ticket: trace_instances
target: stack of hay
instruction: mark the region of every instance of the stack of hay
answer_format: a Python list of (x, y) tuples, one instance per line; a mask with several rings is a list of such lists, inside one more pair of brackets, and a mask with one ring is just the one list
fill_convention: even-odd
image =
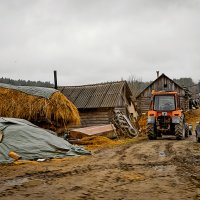
[(50, 129), (59, 132), (63, 131), (66, 127), (72, 124), (76, 125), (80, 123), (80, 117), (77, 108), (61, 93), (59, 91), (52, 88), (33, 87), (25, 86), (16, 86), (5, 84), (0, 83), (0, 117), (5, 117), (22, 118), (28, 120), (37, 125), (41, 127)]
[(140, 129), (140, 135), (145, 135), (146, 133), (147, 118), (147, 113), (146, 113), (142, 115), (138, 118), (138, 122)]

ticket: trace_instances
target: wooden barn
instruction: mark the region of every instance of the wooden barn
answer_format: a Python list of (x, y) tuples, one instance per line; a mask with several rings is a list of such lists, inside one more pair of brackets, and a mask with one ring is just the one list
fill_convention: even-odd
[(152, 90), (159, 91), (175, 91), (179, 93), (180, 97), (180, 103), (183, 110), (185, 111), (189, 109), (189, 99), (190, 95), (189, 91), (184, 88), (180, 86), (175, 82), (164, 74), (162, 74), (147, 87), (139, 94), (136, 98), (137, 109), (139, 114), (145, 113), (149, 110), (151, 98), (151, 94)]
[(80, 114), (81, 122), (81, 127), (109, 124), (112, 122), (115, 110), (119, 110), (125, 114), (128, 118), (132, 120), (137, 117), (137, 113), (131, 99), (132, 94), (130, 89), (126, 81), (119, 81), (117, 82), (111, 82), (95, 84), (90, 85), (74, 86), (67, 86), (59, 87), (59, 90), (77, 107)]

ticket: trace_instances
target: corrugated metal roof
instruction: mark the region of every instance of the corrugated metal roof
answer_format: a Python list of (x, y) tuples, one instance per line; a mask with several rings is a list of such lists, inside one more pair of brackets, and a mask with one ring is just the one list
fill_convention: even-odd
[(100, 108), (114, 107), (118, 106), (119, 102), (119, 98), (120, 98), (122, 94), (122, 90), (125, 86), (127, 88), (126, 90), (129, 96), (133, 95), (132, 94), (130, 90), (126, 81), (120, 81), (118, 82), (111, 82), (95, 84), (91, 85), (75, 86), (67, 86), (59, 87), (59, 89), (69, 100), (75, 104), (77, 108)]
[(91, 98), (88, 104), (88, 108), (93, 108), (102, 107), (101, 105), (106, 95), (108, 90), (109, 90), (110, 86), (110, 84), (106, 84), (102, 85), (99, 85), (96, 87), (96, 91), (95, 92)]
[(106, 95), (102, 102), (101, 107), (112, 107), (119, 106), (118, 103), (119, 103), (119, 99), (122, 94), (122, 90), (124, 86), (124, 84), (121, 84), (119, 81), (118, 83), (112, 84), (110, 86), (109, 90), (108, 90)]

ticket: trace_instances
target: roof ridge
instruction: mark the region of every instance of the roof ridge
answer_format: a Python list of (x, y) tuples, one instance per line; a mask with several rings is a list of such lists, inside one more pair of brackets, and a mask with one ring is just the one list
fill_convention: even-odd
[(77, 87), (78, 88), (79, 87), (92, 86), (103, 85), (110, 84), (114, 83), (112, 84), (117, 83), (123, 83), (128, 82), (126, 80), (122, 80), (120, 81), (111, 81), (98, 83), (90, 84), (79, 85), (73, 86), (59, 86), (60, 88), (67, 87)]

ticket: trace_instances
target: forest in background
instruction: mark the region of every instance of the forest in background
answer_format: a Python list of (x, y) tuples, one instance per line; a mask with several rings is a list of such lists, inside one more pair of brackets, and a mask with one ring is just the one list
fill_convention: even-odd
[[(5, 78), (4, 77), (0, 78), (0, 83), (11, 84), (11, 85), (24, 86), (31, 86), (44, 87), (53, 88), (54, 86), (54, 84), (46, 81), (47, 82), (37, 81), (33, 81), (27, 80), (29, 81), (18, 79), (20, 80), (14, 80), (9, 78)], [(133, 94), (133, 97), (135, 97), (145, 88), (153, 81), (146, 82), (141, 80), (143, 79), (135, 77), (134, 76), (130, 76), (127, 81), (131, 90)], [(173, 79), (176, 83), (182, 87), (186, 87), (190, 89), (191, 87), (191, 90), (193, 86), (198, 85), (199, 91), (200, 93), (200, 80), (198, 84), (195, 84), (192, 78), (180, 78), (178, 79)]]
[(53, 84), (49, 82), (36, 81), (32, 81), (28, 80), (29, 81), (18, 79), (20, 80), (15, 80), (8, 78), (2, 78), (4, 77), (0, 78), (0, 83), (11, 84), (11, 85), (22, 86), (30, 86), (45, 87), (50, 87), (50, 88), (54, 87), (54, 84)]

